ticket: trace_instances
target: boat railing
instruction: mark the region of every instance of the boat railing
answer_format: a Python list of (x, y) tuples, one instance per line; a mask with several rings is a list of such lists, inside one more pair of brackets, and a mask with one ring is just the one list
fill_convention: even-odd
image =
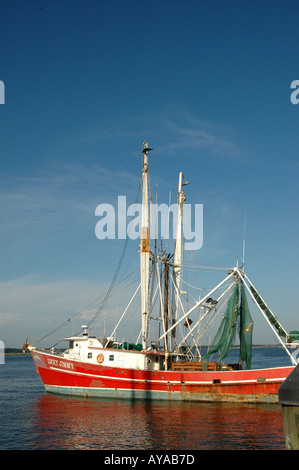
[(208, 362), (205, 370), (204, 366), (203, 368), (203, 364), (201, 361), (197, 362), (189, 361), (183, 361), (179, 362), (173, 362), (171, 366), (171, 369), (175, 371), (200, 371), (204, 370), (211, 371), (223, 370), (223, 371), (227, 370), (231, 371), (232, 370), (239, 370), (239, 364), (221, 364), (221, 368), (219, 367), (219, 363), (217, 362)]

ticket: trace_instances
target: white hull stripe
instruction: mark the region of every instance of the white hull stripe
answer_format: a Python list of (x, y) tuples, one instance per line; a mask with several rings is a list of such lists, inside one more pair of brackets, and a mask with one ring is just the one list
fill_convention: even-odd
[(139, 382), (143, 383), (145, 382), (162, 383), (160, 382), (174, 384), (176, 383), (178, 384), (182, 383), (179, 381), (157, 380), (140, 379), (132, 378), (119, 377), (102, 375), (87, 373), (73, 371), (66, 369), (57, 368), (50, 365), (50, 369), (55, 370), (59, 372), (63, 372), (71, 374), (76, 375), (86, 376), (95, 378), (111, 380), (119, 380), (133, 382)]

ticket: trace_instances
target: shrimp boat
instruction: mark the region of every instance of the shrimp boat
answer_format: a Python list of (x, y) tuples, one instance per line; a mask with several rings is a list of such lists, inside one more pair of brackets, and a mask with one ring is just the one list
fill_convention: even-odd
[[(24, 350), (29, 350), (47, 392), (87, 397), (163, 400), (234, 402), (278, 402), (278, 389), (297, 364), (297, 359), (290, 349), (299, 346), (299, 331), (287, 333), (245, 273), (244, 266), (227, 269), (224, 279), (206, 293), (194, 301), (192, 307), (185, 310), (182, 300), (184, 293), (183, 289), (182, 234), (184, 207), (186, 196), (182, 189), (185, 183), (183, 172), (179, 173), (176, 225), (176, 232), (173, 254), (161, 249), (151, 247), (149, 232), (149, 173), (148, 156), (151, 149), (144, 141), (142, 153), (142, 218), (140, 244), (140, 283), (110, 336), (97, 337), (90, 334), (90, 323), (83, 326), (78, 334), (64, 338), (68, 343), (67, 349), (43, 349), (25, 342)], [(253, 323), (246, 298), (246, 291), (266, 321), (290, 360), (290, 366), (263, 368), (251, 368)], [(138, 293), (141, 325), (139, 342), (117, 341), (114, 337), (122, 319), (130, 309), (131, 303)], [(218, 329), (212, 342), (204, 351), (199, 346), (204, 332), (214, 318), (218, 318)], [(238, 359), (233, 364), (224, 361), (235, 340), (236, 332), (239, 332)], [(151, 335), (153, 330), (150, 326), (154, 321), (158, 326), (158, 334), (153, 339)], [(155, 317), (154, 306), (159, 310), (159, 315)]]

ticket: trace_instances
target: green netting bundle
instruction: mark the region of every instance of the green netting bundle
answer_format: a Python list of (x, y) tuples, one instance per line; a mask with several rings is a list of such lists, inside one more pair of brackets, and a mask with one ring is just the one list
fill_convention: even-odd
[(239, 312), (240, 314), (240, 329), (239, 333), (240, 337), (240, 352), (239, 363), (243, 369), (244, 364), (246, 369), (251, 369), (252, 344), (253, 323), (248, 305), (244, 286), (242, 282), (241, 289), (241, 300)]
[(226, 310), (224, 314), (220, 325), (213, 342), (208, 352), (204, 357), (203, 362), (203, 369), (207, 371), (207, 367), (210, 355), (217, 352), (219, 353), (219, 368), (221, 368), (222, 361), (227, 355), (232, 345), (235, 338), (239, 319), (240, 354), (239, 359), (239, 363), (242, 368), (250, 369), (251, 365), (252, 345), (252, 340), (253, 322), (250, 313), (243, 283), (241, 284), (241, 300), (239, 306), (239, 286), (235, 285), (231, 296), (228, 302)]
[(299, 331), (293, 330), (294, 331), (290, 331), (288, 336), (287, 338), (289, 342), (295, 341), (299, 341)]
[(238, 314), (239, 292), (238, 285), (235, 285), (232, 294), (230, 298), (225, 312), (222, 318), (220, 326), (214, 339), (213, 343), (209, 349), (209, 352), (204, 356), (203, 363), (203, 367), (206, 371), (208, 361), (210, 355), (216, 352), (219, 352), (219, 363), (221, 367), (221, 362), (226, 356), (229, 351), (236, 334)]

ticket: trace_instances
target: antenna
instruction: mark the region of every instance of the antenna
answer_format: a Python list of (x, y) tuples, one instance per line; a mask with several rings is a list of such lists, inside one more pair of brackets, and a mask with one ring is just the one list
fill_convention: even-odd
[(243, 262), (242, 267), (244, 273), (245, 270), (245, 250), (246, 234), (246, 211), (244, 217), (244, 221), (243, 238)]

